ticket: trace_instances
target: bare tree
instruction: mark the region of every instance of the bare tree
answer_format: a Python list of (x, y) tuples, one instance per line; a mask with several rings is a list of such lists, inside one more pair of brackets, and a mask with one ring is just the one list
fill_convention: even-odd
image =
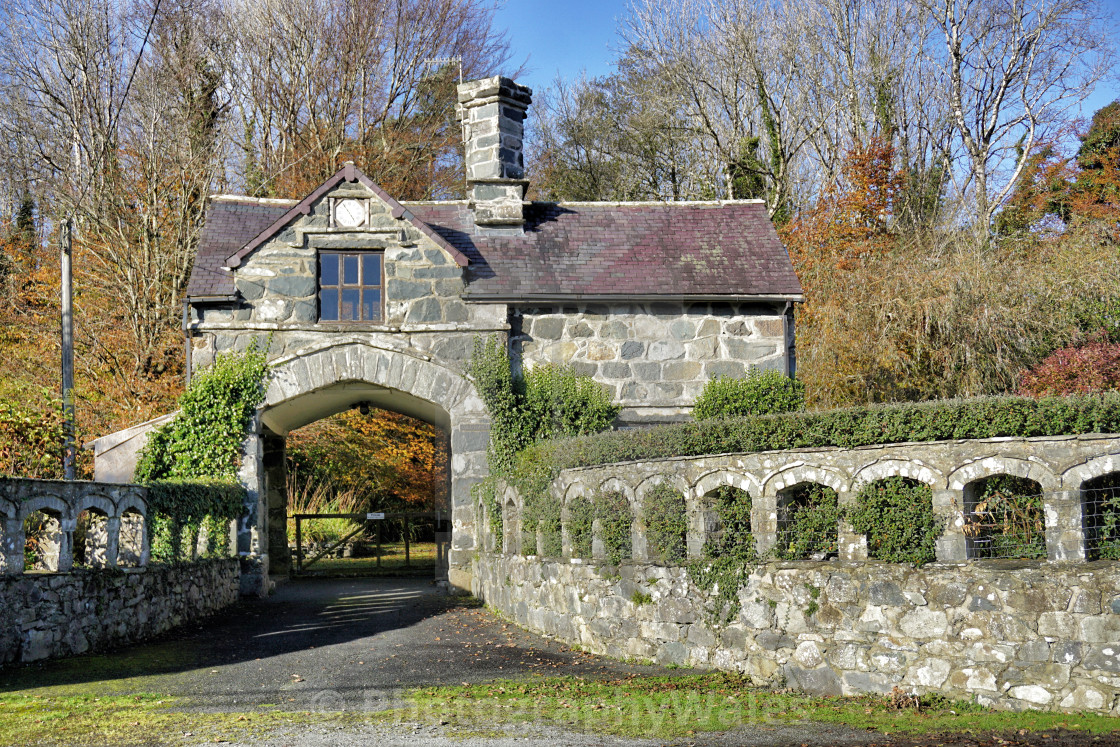
[(962, 146), (966, 168), (955, 170), (960, 194), (973, 194), (978, 231), (986, 236), (993, 216), (1013, 190), (1039, 139), (1047, 134), (1073, 106), (1084, 100), (1109, 70), (1113, 56), (1104, 24), (1106, 12), (1097, 0), (926, 0), (922, 6), (928, 23), (939, 31), (940, 43), (931, 37), (925, 51), (948, 94), (951, 117)]
[(232, 0), (231, 11), (237, 19), (236, 86), (243, 131), (244, 178), (250, 190), (259, 194), (298, 194), (335, 171), (343, 158), (354, 158), (399, 197), (435, 196), (430, 193), (459, 188), (458, 178), (416, 190), (417, 181), (433, 174), (449, 155), (459, 153), (459, 133), (454, 124), (454, 84), (460, 71), (434, 68), (428, 61), (437, 57), (460, 56), (463, 76), (477, 77), (499, 71), (508, 61), (508, 40), (492, 26), (494, 8), (479, 0)]

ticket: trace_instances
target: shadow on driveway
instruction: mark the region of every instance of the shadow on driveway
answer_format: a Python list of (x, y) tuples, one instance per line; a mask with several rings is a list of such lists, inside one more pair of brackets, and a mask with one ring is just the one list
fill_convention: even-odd
[(274, 705), (287, 709), (380, 710), (402, 689), (440, 684), (474, 683), (502, 678), (565, 675), (600, 677), (668, 673), (659, 667), (616, 662), (576, 651), (506, 623), (471, 600), (444, 595), (426, 579), (305, 579), (282, 584), (269, 599), (242, 602), (200, 624), (181, 628), (156, 640), (112, 652), (0, 669), (0, 693), (59, 686), (82, 695), (117, 695), (143, 692), (185, 697), (194, 708), (241, 711), (247, 707)]

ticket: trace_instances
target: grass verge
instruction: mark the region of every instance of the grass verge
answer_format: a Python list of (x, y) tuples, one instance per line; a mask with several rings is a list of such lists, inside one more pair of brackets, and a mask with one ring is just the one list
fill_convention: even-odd
[(698, 733), (724, 731), (741, 726), (824, 722), (887, 733), (997, 732), (1040, 731), (1055, 729), (1082, 730), (1092, 733), (1120, 733), (1120, 719), (1093, 714), (1029, 711), (1017, 713), (989, 710), (975, 704), (949, 701), (938, 697), (913, 698), (898, 691), (889, 696), (813, 697), (799, 693), (758, 689), (737, 675), (720, 672), (670, 677), (632, 677), (611, 681), (594, 681), (577, 678), (559, 678), (528, 682), (511, 680), (478, 685), (417, 689), (408, 698), (415, 713), (400, 715), (415, 720), (444, 721), (466, 729), (494, 723), (543, 722), (570, 729), (626, 737), (678, 738)]
[(153, 694), (101, 697), (68, 695), (0, 694), (0, 745), (95, 745), (107, 747), (114, 745), (174, 745), (239, 741), (252, 743), (289, 727), (343, 719), (345, 714), (302, 712), (285, 712), (266, 709), (242, 713), (184, 713), (177, 699)]

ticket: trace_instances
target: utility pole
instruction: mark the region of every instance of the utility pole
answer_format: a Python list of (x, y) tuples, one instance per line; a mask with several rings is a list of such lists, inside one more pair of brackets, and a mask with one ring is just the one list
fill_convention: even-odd
[(75, 479), (75, 468), (76, 452), (75, 437), (76, 431), (73, 392), (74, 373), (73, 358), (73, 312), (72, 249), (73, 219), (68, 217), (64, 224), (61, 239), (61, 289), (62, 311), (61, 317), (62, 337), (62, 390), (65, 440), (64, 451), (64, 479), (69, 480)]

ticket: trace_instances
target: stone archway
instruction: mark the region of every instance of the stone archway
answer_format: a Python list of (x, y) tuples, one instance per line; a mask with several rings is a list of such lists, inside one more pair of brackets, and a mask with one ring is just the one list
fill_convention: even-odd
[[(446, 580), (452, 588), (469, 591), (471, 584), (471, 560), (477, 541), (475, 510), (471, 500), (471, 487), (487, 474), (486, 450), (489, 433), (489, 416), (469, 379), (414, 349), (381, 346), (353, 338), (303, 349), (270, 362), (271, 381), (256, 419), (254, 431), (246, 440), (240, 478), (248, 491), (248, 513), (238, 527), (237, 549), (242, 559), (242, 594), (266, 594), (269, 587), (270, 512), (274, 521), (282, 518), (283, 498), (276, 494), (283, 482), (285, 436), (294, 429), (365, 402), (374, 407), (395, 411), (442, 427), (450, 436), (450, 510), (452, 533)], [(272, 543), (283, 541), (283, 527), (274, 527)]]

